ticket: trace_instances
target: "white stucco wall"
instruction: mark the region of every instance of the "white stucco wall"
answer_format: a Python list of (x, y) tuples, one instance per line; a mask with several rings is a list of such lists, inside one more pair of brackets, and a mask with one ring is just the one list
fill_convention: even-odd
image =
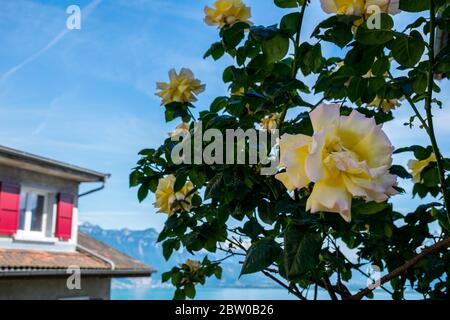
[(51, 196), (50, 202), (48, 205), (52, 207), (50, 220), (51, 228), (51, 234), (55, 233), (56, 213), (56, 195), (61, 192), (73, 195), (75, 201), (74, 205), (72, 229), (72, 236), (70, 240), (66, 241), (61, 241), (50, 236), (46, 241), (29, 241), (22, 239), (18, 236), (6, 236), (0, 235), (0, 248), (14, 249), (35, 250), (70, 252), (74, 252), (76, 249), (78, 230), (78, 196), (79, 183), (77, 182), (60, 178), (6, 165), (0, 164), (0, 181), (4, 181), (18, 184), (22, 187), (38, 189), (43, 190)]
[(0, 278), (0, 300), (47, 300), (70, 299), (77, 299), (110, 300), (111, 279), (100, 277), (85, 277), (81, 279), (81, 290), (69, 290), (67, 286), (66, 278), (62, 277), (59, 278), (53, 277), (35, 279), (33, 278), (14, 279)]

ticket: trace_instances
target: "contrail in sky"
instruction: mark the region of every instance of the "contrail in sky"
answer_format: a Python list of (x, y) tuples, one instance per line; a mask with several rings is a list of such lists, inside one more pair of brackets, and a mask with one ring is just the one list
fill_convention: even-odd
[[(7, 80), (11, 76), (24, 67), (35, 60), (50, 49), (55, 45), (61, 41), (71, 30), (64, 28), (58, 35), (45, 46), (27, 58), (23, 61), (6, 72), (0, 77), (0, 84)], [(94, 0), (86, 6), (82, 11), (82, 19), (87, 18), (102, 1), (103, 0)]]

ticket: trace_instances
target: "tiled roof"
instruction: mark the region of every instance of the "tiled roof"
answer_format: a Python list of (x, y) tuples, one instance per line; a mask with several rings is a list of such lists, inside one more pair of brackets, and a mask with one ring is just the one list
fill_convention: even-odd
[(82, 233), (79, 233), (79, 246), (76, 252), (57, 252), (28, 250), (6, 249), (0, 249), (0, 277), (5, 276), (17, 275), (22, 276), (31, 276), (43, 274), (50, 275), (66, 274), (67, 267), (76, 266), (80, 268), (82, 273), (96, 275), (107, 275), (112, 277), (139, 276), (148, 276), (155, 271), (150, 267), (124, 254), (117, 250)]
[(82, 269), (107, 269), (111, 266), (98, 258), (77, 252), (71, 253), (27, 250), (5, 249), (0, 249), (0, 270), (5, 269), (64, 269), (74, 265), (78, 266)]
[(117, 250), (85, 234), (80, 232), (78, 236), (78, 241), (79, 245), (89, 250), (99, 254), (103, 257), (113, 262), (116, 270), (150, 270), (154, 272), (150, 267)]

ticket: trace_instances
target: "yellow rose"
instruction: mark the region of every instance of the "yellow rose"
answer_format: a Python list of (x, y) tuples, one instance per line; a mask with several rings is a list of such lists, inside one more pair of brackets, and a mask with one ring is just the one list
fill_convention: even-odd
[(321, 0), (321, 5), (323, 10), (327, 13), (333, 13), (341, 15), (368, 16), (373, 14), (372, 7), (377, 6), (380, 10), (380, 12), (391, 14), (395, 14), (399, 13), (399, 0)]
[(244, 96), (245, 90), (245, 88), (244, 87), (240, 87), (240, 88), (236, 90), (231, 92), (231, 95), (234, 96)]
[(395, 109), (401, 105), (401, 103), (396, 99), (381, 99), (380, 97), (376, 96), (376, 97), (372, 102), (367, 105), (369, 106), (376, 107), (381, 109), (386, 113), (387, 113), (392, 110)]
[(195, 273), (200, 270), (201, 266), (201, 265), (199, 261), (195, 261), (188, 259), (187, 259), (185, 263), (186, 267), (187, 265), (189, 269), (189, 272), (194, 273)]
[(395, 189), (397, 177), (388, 173), (392, 163), (393, 148), (387, 136), (373, 118), (368, 118), (355, 110), (348, 116), (341, 116), (339, 104), (330, 105), (322, 104), (310, 113), (310, 116), (314, 131), (313, 136), (284, 134), (280, 140), (280, 166), (287, 170), (275, 177), (282, 182), (289, 191), (303, 188), (314, 182), (312, 192), (307, 201), (307, 209), (314, 213), (322, 211), (339, 213), (347, 222), (351, 222), (351, 205), (353, 196), (368, 201), (385, 202), (391, 195), (398, 194)]
[(250, 7), (245, 6), (242, 0), (218, 0), (214, 2), (213, 8), (206, 6), (204, 10), (206, 16), (205, 16), (204, 20), (206, 24), (213, 26), (218, 26), (220, 29), (226, 25), (232, 25), (238, 22), (245, 22), (251, 24), (249, 20), (251, 17), (251, 11)]
[(323, 10), (327, 13), (334, 13), (344, 15), (352, 15), (359, 16), (364, 13), (365, 5), (365, 0), (321, 0), (321, 5)]
[(205, 85), (201, 84), (200, 80), (194, 78), (194, 75), (191, 70), (183, 67), (178, 75), (174, 69), (169, 70), (169, 83), (161, 82), (157, 82), (157, 87), (160, 91), (155, 94), (163, 99), (162, 100), (161, 105), (166, 105), (173, 102), (177, 102), (182, 103), (198, 101), (197, 100), (196, 96), (205, 90)]
[(157, 188), (155, 195), (156, 201), (153, 205), (158, 208), (160, 213), (165, 213), (171, 216), (177, 212), (178, 210), (189, 211), (192, 207), (191, 203), (193, 194), (187, 196), (189, 192), (191, 192), (194, 187), (192, 182), (188, 181), (182, 188), (182, 189), (177, 192), (174, 191), (174, 185), (177, 178), (173, 175), (169, 175), (159, 180)]
[(267, 116), (263, 119), (262, 118), (261, 126), (262, 126), (264, 130), (269, 131), (269, 132), (274, 130), (277, 129), (277, 126), (280, 119), (280, 114), (277, 113)]
[(371, 9), (369, 8), (372, 6), (378, 6), (381, 10), (381, 12), (390, 14), (394, 15), (400, 13), (399, 4), (400, 6), (400, 0), (366, 0), (365, 6), (366, 12)]
[[(376, 96), (374, 100), (370, 103), (367, 104), (367, 106), (376, 107), (381, 109), (385, 112), (387, 113), (392, 110), (395, 109), (401, 105), (400, 101), (397, 99), (382, 99), (378, 96)], [(331, 72), (331, 74), (336, 73), (340, 68), (344, 66), (344, 62), (342, 61), (337, 63), (336, 62), (336, 66)], [(362, 77), (365, 78), (371, 78), (375, 77), (371, 69)], [(350, 83), (350, 79), (344, 86), (349, 87)], [(385, 76), (389, 75), (386, 72)]]
[(413, 181), (416, 183), (420, 183), (422, 181), (421, 177), (421, 173), (430, 163), (435, 162), (436, 162), (436, 157), (434, 153), (432, 153), (427, 159), (423, 160), (409, 160), (408, 165), (409, 168), (412, 172), (413, 177)]
[(180, 137), (184, 137), (189, 134), (190, 127), (189, 123), (183, 122), (177, 126), (174, 131), (173, 131), (169, 133), (169, 137), (173, 140), (177, 139)]

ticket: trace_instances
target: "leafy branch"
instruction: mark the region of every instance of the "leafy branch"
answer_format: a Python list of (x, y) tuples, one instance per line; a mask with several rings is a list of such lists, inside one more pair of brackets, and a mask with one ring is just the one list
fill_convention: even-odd
[[(424, 249), (421, 253), (417, 255), (413, 258), (391, 272), (380, 279), (380, 286), (387, 282), (395, 278), (404, 273), (408, 270), (413, 267), (423, 259), (430, 255), (441, 251), (450, 247), (450, 238), (445, 238), (447, 239), (442, 240), (431, 246)], [(367, 287), (358, 293), (346, 299), (349, 300), (360, 300), (372, 292), (375, 288), (371, 288)]]

